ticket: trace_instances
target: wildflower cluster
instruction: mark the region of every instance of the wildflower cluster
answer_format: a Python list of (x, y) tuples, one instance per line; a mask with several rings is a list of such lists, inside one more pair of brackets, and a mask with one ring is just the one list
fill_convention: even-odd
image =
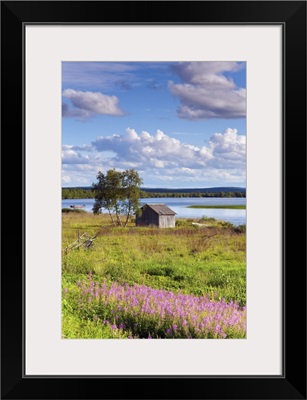
[[(114, 282), (110, 284), (105, 281), (101, 283), (95, 282), (90, 274), (85, 281), (77, 282), (78, 306), (77, 311), (82, 318), (88, 318), (109, 326), (114, 330), (128, 333), (129, 338), (246, 338), (246, 307), (240, 307), (238, 303), (232, 301), (228, 303), (223, 299), (219, 301), (212, 301), (208, 297), (199, 297), (180, 293), (176, 294), (170, 291), (154, 289), (143, 285), (137, 285), (131, 286)], [(69, 297), (69, 292), (64, 295)]]

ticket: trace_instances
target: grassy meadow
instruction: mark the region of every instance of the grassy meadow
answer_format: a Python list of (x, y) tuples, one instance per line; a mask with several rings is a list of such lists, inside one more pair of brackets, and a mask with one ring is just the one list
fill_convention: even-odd
[[(245, 226), (235, 227), (228, 223), (209, 218), (195, 219), (176, 219), (176, 228), (162, 229), (147, 227), (136, 227), (133, 220), (126, 228), (112, 226), (108, 214), (96, 215), (78, 210), (80, 212), (62, 212), (62, 338), (245, 338), (246, 270), (246, 241)], [(95, 238), (92, 246), (69, 251), (64, 250), (83, 233)]]

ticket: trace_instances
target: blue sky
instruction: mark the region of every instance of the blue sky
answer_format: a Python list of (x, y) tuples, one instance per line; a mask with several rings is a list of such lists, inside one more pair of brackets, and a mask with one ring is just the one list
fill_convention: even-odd
[(62, 187), (89, 186), (94, 182), (98, 171), (104, 172), (112, 168), (119, 170), (134, 168), (139, 172), (145, 187), (183, 188), (193, 187), (235, 186), (246, 187), (246, 67), (245, 62), (62, 62)]

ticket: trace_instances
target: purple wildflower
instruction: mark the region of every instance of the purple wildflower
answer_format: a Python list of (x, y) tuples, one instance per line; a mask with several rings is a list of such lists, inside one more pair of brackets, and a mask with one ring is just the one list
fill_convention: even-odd
[[(135, 337), (147, 338), (152, 336), (156, 337), (197, 338), (229, 338), (233, 337), (242, 338), (246, 336), (246, 307), (240, 307), (238, 303), (231, 301), (227, 303), (224, 298), (219, 301), (211, 301), (209, 296), (201, 297), (180, 293), (176, 294), (168, 291), (155, 289), (142, 285), (136, 285), (120, 284), (116, 282), (109, 284), (105, 282), (99, 284), (93, 281), (90, 276), (88, 280), (76, 285), (80, 288), (78, 305), (81, 318), (87, 318), (93, 312), (93, 319), (101, 317), (104, 324), (109, 324), (109, 320), (113, 321), (112, 329), (126, 330)], [(102, 315), (97, 314), (97, 310), (101, 310)]]

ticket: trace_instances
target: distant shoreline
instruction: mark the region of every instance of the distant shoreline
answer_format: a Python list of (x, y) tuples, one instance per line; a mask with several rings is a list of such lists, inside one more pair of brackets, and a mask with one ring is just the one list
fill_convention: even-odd
[(214, 209), (246, 209), (246, 205), (189, 205), (191, 206), (187, 206), (187, 208), (197, 208)]
[[(189, 197), (210, 198), (214, 197), (237, 198), (246, 198), (246, 188), (230, 187), (199, 188), (166, 189), (160, 188), (147, 188), (141, 187), (141, 198), (151, 198), (174, 197)], [(68, 188), (62, 188), (62, 199), (72, 199), (91, 198), (95, 198), (95, 193), (91, 187), (72, 187)]]

